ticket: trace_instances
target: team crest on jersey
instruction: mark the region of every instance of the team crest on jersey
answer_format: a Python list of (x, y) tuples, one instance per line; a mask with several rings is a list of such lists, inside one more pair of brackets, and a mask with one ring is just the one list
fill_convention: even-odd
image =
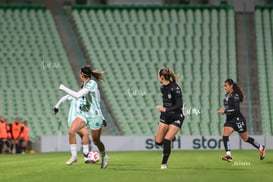
[(172, 97), (172, 95), (170, 94), (168, 94), (168, 98), (171, 99)]

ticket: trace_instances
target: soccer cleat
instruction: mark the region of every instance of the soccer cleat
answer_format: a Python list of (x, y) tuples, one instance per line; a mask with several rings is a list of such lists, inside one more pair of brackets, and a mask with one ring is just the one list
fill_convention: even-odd
[(167, 164), (162, 164), (161, 167), (161, 169), (167, 169), (167, 167), (168, 169)]
[(260, 156), (260, 160), (263, 160), (265, 157), (265, 150), (266, 150), (264, 145), (262, 145), (262, 150), (259, 150)]
[(93, 163), (89, 160), (88, 159), (88, 154), (83, 154), (84, 158), (84, 163), (86, 164), (88, 164)]
[(231, 162), (232, 161), (232, 157), (230, 155), (226, 154), (226, 155), (221, 157), (221, 159), (227, 161), (227, 162)]
[(77, 162), (77, 157), (73, 157), (73, 156), (64, 164), (68, 165), (72, 165), (72, 164)]
[(104, 155), (106, 156), (102, 157), (101, 166), (102, 169), (107, 168), (108, 164), (108, 162), (110, 158), (108, 155)]

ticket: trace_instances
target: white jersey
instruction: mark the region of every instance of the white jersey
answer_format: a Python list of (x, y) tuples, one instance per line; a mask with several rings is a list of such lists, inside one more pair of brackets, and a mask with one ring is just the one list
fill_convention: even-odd
[(97, 85), (96, 81), (92, 80), (89, 80), (88, 82), (84, 84), (83, 88), (87, 89), (88, 90), (88, 94), (80, 98), (80, 110), (83, 112), (88, 112), (92, 115), (90, 116), (93, 117), (100, 115), (101, 116), (102, 114), (100, 104), (100, 93), (98, 89), (98, 85)]
[(71, 100), (69, 111), (68, 116), (68, 121), (69, 127), (75, 119), (76, 117), (80, 112), (80, 100), (75, 98), (71, 96), (69, 96), (68, 100)]
[(56, 108), (60, 109), (59, 108), (63, 102), (64, 103), (67, 100), (71, 101), (70, 102), (70, 106), (68, 116), (67, 123), (68, 121), (68, 125), (70, 128), (70, 126), (80, 112), (80, 100), (73, 97), (69, 95), (65, 95), (67, 96), (62, 97), (55, 106), (55, 108)]

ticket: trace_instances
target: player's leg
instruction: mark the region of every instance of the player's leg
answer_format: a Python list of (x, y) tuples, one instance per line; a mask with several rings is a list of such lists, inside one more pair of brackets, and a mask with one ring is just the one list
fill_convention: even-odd
[(223, 136), (222, 134), (224, 146), (226, 153), (226, 155), (222, 156), (222, 159), (227, 161), (230, 162), (232, 161), (231, 152), (230, 146), (229, 137), (234, 130), (232, 127), (226, 126), (225, 126), (223, 130)]
[(105, 147), (103, 143), (100, 138), (102, 129), (103, 121), (103, 120), (102, 116), (98, 116), (94, 118), (90, 118), (88, 123), (89, 127), (91, 130), (92, 142), (93, 140), (94, 145), (96, 145), (100, 152), (101, 158), (101, 168), (107, 168), (108, 164), (109, 156), (106, 155), (105, 151)]
[[(86, 122), (82, 119), (83, 118), (77, 117), (73, 122), (70, 127), (68, 131), (69, 137), (69, 141), (71, 154), (71, 158), (65, 163), (68, 165), (70, 165), (76, 162), (77, 160), (77, 150), (76, 137), (76, 133), (86, 126)], [(83, 145), (88, 145), (88, 138), (87, 141), (85, 140), (82, 141)]]
[(171, 143), (175, 136), (178, 132), (180, 129), (181, 128), (172, 124), (170, 124), (168, 128), (168, 130), (165, 135), (163, 141), (163, 153), (161, 165), (161, 169), (166, 169), (167, 167), (168, 160), (171, 153)]
[(0, 138), (0, 154), (2, 154), (2, 151), (4, 147), (4, 142), (2, 138)]
[(21, 145), (22, 151), (21, 150), (22, 154), (25, 154), (25, 152), (27, 145), (27, 141), (23, 140), (22, 141)]
[(159, 146), (163, 145), (163, 140), (169, 128), (169, 125), (165, 124), (160, 122), (158, 126), (157, 132), (156, 134), (155, 141), (156, 145), (160, 145)]
[(8, 140), (5, 142), (7, 148), (5, 152), (8, 154), (12, 153), (11, 152), (11, 150), (10, 146), (11, 148), (10, 139), (6, 139)]
[(102, 162), (101, 160), (101, 168), (107, 168), (108, 164), (109, 157), (110, 156), (106, 155), (105, 150), (105, 146), (101, 140), (100, 138), (101, 134), (101, 130), (103, 129), (99, 128), (101, 129), (93, 130), (91, 129), (92, 136), (92, 140), (95, 145), (96, 145), (100, 152)]
[(259, 150), (260, 158), (260, 160), (263, 160), (265, 157), (265, 146), (260, 144), (253, 138), (248, 135), (248, 132), (242, 132), (244, 133), (240, 133), (240, 137), (246, 142), (252, 144), (253, 146)]
[[(84, 159), (85, 163), (88, 163), (88, 158), (87, 158), (89, 151), (89, 133), (87, 129), (86, 128), (82, 128), (78, 133), (80, 136), (82, 140), (82, 144), (83, 150)], [(87, 140), (88, 144), (83, 144), (86, 143)]]
[(15, 143), (16, 145), (16, 154), (22, 153), (21, 152), (21, 139), (17, 139)]

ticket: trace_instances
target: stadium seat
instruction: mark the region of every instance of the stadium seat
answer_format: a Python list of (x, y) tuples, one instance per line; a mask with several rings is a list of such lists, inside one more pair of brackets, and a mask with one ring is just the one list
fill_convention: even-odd
[[(215, 109), (222, 107), (222, 80), (231, 75), (236, 79), (236, 53), (234, 13), (234, 9), (198, 8), (194, 9), (188, 8), (168, 8), (164, 9), (152, 8), (127, 8), (111, 9), (98, 7), (89, 9), (73, 9), (72, 18), (83, 42), (92, 65), (106, 72), (107, 82), (103, 84), (102, 89), (118, 122), (125, 135), (154, 135), (160, 113), (153, 108), (157, 105), (162, 103), (159, 89), (160, 85), (157, 80), (157, 72), (161, 67), (166, 66), (174, 70), (181, 78), (179, 83), (182, 87), (184, 103), (190, 113), (186, 118), (180, 134), (185, 135), (218, 135), (222, 132), (219, 123), (221, 119)], [(197, 115), (192, 114), (192, 109), (198, 109), (201, 113)]]
[(265, 9), (261, 6), (255, 9), (255, 24), (256, 38), (257, 60), (258, 70), (259, 88), (260, 104), (261, 109), (262, 129), (263, 135), (271, 136), (273, 133), (273, 128), (272, 123), (273, 113), (271, 109), (269, 109), (273, 107), (273, 103), (270, 94), (273, 90), (272, 83), (271, 81), (273, 77), (272, 68), (273, 70), (273, 66), (272, 49), (273, 51), (272, 42), (272, 33), (273, 28), (272, 19), (272, 9), (265, 7)]
[[(6, 10), (0, 9), (0, 24), (6, 27), (0, 30), (1, 54), (1, 58), (0, 62), (3, 69), (0, 74), (0, 78), (9, 78), (7, 79), (1, 79), (0, 86), (4, 93), (5, 99), (0, 99), (0, 104), (7, 107), (0, 113), (12, 122), (16, 116), (29, 121), (30, 131), (30, 136), (31, 140), (38, 140), (39, 136), (44, 135), (56, 135), (56, 119), (51, 110), (60, 97), (65, 94), (58, 91), (59, 84), (62, 83), (73, 89), (78, 89), (77, 81), (73, 73), (56, 27), (53, 17), (50, 12), (44, 8), (31, 9), (17, 8), (11, 8)], [(65, 134), (67, 129), (66, 119), (66, 112), (69, 106), (65, 103), (57, 119), (62, 122), (62, 130)]]

